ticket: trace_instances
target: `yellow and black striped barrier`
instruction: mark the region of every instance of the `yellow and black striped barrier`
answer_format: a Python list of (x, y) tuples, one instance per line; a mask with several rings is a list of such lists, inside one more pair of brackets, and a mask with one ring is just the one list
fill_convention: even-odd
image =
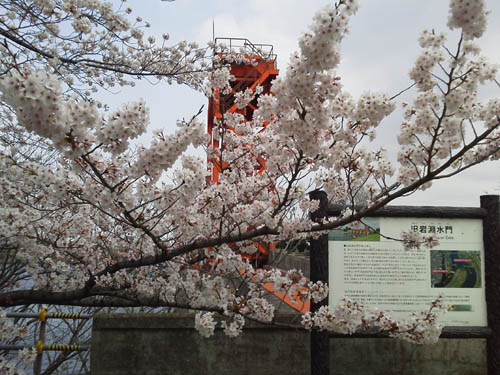
[(87, 315), (75, 313), (50, 313), (52, 314), (47, 314), (47, 318), (66, 319), (90, 319), (91, 317), (91, 315)]
[[(42, 355), (43, 351), (85, 351), (90, 349), (90, 345), (68, 344), (53, 344), (47, 345), (44, 343), (45, 333), (45, 326), (48, 319), (91, 319), (92, 315), (73, 313), (62, 313), (58, 312), (54, 313), (48, 313), (47, 307), (43, 305), (38, 314), (34, 313), (25, 313), (11, 312), (6, 314), (6, 317), (13, 318), (35, 318), (41, 322), (39, 339), (35, 347), (38, 356)], [(0, 343), (0, 350), (22, 350), (26, 348), (30, 348), (30, 346), (20, 345), (9, 345)]]
[[(90, 349), (90, 345), (83, 344), (81, 345), (46, 345), (42, 343), (39, 347), (38, 342), (35, 348), (37, 351), (37, 353), (45, 351), (85, 351)], [(0, 344), (0, 350), (22, 350), (26, 348), (30, 348), (32, 347), (21, 345), (12, 345)]]
[(56, 351), (77, 351), (88, 350), (88, 345), (46, 345), (43, 350)]
[(47, 311), (43, 312), (43, 308), (39, 314), (33, 313), (7, 313), (6, 316), (10, 318), (36, 318), (41, 321), (45, 321), (47, 319), (91, 319), (92, 315), (73, 313), (47, 313)]
[(84, 351), (89, 349), (89, 345), (67, 344), (62, 344), (64, 345), (57, 344), (45, 345), (43, 341), (40, 339), (37, 343), (36, 348), (37, 354), (41, 354), (44, 351)]

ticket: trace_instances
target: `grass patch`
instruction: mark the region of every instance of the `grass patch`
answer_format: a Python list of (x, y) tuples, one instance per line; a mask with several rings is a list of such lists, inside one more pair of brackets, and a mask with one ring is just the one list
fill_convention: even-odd
[(378, 233), (370, 233), (372, 234), (365, 235), (358, 237), (354, 237), (356, 238), (349, 239), (349, 241), (380, 241), (380, 234)]

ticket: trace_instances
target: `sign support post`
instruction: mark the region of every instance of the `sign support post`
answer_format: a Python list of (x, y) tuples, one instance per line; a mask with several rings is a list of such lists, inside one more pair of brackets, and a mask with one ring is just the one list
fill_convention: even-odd
[(483, 234), (485, 261), (485, 290), (487, 306), (487, 314), (488, 326), (491, 330), (491, 335), (487, 340), (487, 352), (488, 374), (500, 374), (500, 274), (498, 270), (500, 263), (500, 196), (496, 195), (484, 195), (480, 197), (480, 206), (488, 212), (483, 220)]
[[(320, 332), (312, 329), (310, 341), (311, 375), (329, 375), (330, 354), (329, 345), (329, 336), (327, 332)], [(310, 250), (310, 280), (313, 282), (321, 281), (328, 284), (328, 235), (324, 234), (316, 239), (311, 239)], [(318, 209), (310, 214), (311, 219), (315, 221), (319, 221), (327, 216), (328, 204), (327, 192), (316, 190), (309, 193), (310, 200), (319, 200), (320, 204)], [(313, 303), (311, 300), (310, 309), (312, 314), (322, 306), (328, 306), (328, 297), (319, 303)]]

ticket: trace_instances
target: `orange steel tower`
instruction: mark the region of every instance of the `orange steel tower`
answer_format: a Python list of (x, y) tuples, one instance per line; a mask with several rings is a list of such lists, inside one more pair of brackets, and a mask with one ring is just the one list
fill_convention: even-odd
[[(230, 73), (235, 77), (231, 84), (231, 92), (226, 95), (216, 92), (214, 96), (209, 99), (208, 114), (208, 121), (209, 147), (215, 151), (208, 159), (208, 163), (211, 173), (210, 183), (218, 183), (221, 171), (231, 168), (230, 164), (220, 158), (220, 150), (224, 150), (224, 144), (216, 133), (215, 120), (223, 118), (224, 113), (239, 113), (248, 121), (252, 120), (253, 114), (257, 107), (257, 99), (252, 100), (244, 109), (239, 109), (235, 103), (235, 93), (244, 91), (248, 88), (255, 90), (258, 85), (263, 87), (262, 94), (267, 94), (271, 92), (272, 81), (277, 77), (276, 60), (272, 45), (253, 44), (246, 39), (238, 38), (216, 38), (214, 44), (224, 43), (229, 49), (238, 48), (245, 59), (255, 62), (253, 64), (231, 63)], [(299, 292), (292, 296), (275, 292), (272, 283), (264, 283), (263, 288), (274, 294), (280, 299), (293, 308), (301, 312), (309, 311), (310, 302), (301, 298)], [(255, 244), (258, 250), (258, 255), (248, 256), (244, 256), (260, 265), (266, 260), (268, 252), (275, 248), (275, 244), (259, 242)], [(255, 164), (255, 173), (263, 173), (266, 167), (264, 158), (258, 157)], [(219, 56), (223, 63), (226, 52), (219, 52), (214, 53)], [(234, 130), (226, 126), (230, 132)], [(264, 123), (262, 128), (268, 125)]]
[[(232, 63), (230, 72), (234, 77), (234, 81), (231, 82), (231, 92), (226, 95), (216, 92), (214, 96), (209, 99), (208, 114), (208, 133), (210, 137), (209, 147), (216, 150), (225, 148), (215, 133), (214, 123), (216, 119), (221, 119), (224, 113), (237, 113), (242, 114), (247, 121), (251, 120), (257, 107), (257, 100), (256, 98), (243, 109), (239, 109), (235, 103), (235, 93), (244, 91), (248, 88), (255, 91), (257, 86), (262, 86), (263, 90), (262, 94), (266, 94), (270, 93), (272, 80), (276, 78), (278, 74), (276, 67), (276, 56), (273, 52), (273, 46), (265, 44), (253, 44), (246, 39), (240, 38), (216, 38), (215, 41), (216, 46), (222, 43), (230, 50), (238, 48), (241, 54), (246, 60), (255, 62), (254, 64)], [(219, 179), (219, 175), (222, 170), (230, 168), (229, 164), (216, 158), (208, 158), (209, 165), (212, 170), (211, 181), (215, 184)], [(261, 173), (265, 168), (265, 161), (259, 158), (256, 162), (257, 173)], [(219, 52), (215, 51), (216, 55), (220, 56), (223, 62), (227, 52)], [(261, 125), (265, 127), (266, 123)]]
[[(229, 50), (237, 49), (240, 55), (253, 64), (231, 62), (230, 74), (235, 77), (231, 84), (231, 93), (223, 94), (218, 91), (209, 99), (208, 114), (208, 121), (209, 147), (215, 151), (208, 159), (208, 164), (211, 171), (211, 183), (218, 183), (221, 171), (231, 168), (230, 164), (220, 158), (220, 153), (216, 150), (224, 150), (224, 145), (217, 133), (215, 121), (223, 118), (224, 113), (239, 113), (248, 121), (252, 120), (253, 114), (257, 107), (257, 97), (244, 108), (239, 109), (235, 103), (235, 94), (244, 91), (248, 88), (254, 91), (258, 85), (263, 88), (262, 94), (267, 94), (271, 92), (272, 81), (277, 77), (278, 73), (276, 66), (276, 56), (273, 52), (273, 46), (265, 44), (253, 44), (245, 38), (215, 38), (216, 47), (223, 44)], [(275, 244), (256, 243), (260, 255), (249, 257), (253, 260), (264, 260), (269, 249), (273, 248)], [(264, 158), (258, 157), (256, 161), (256, 173), (263, 173), (266, 167)], [(227, 50), (217, 51), (217, 48), (214, 53), (221, 58), (221, 62), (224, 63), (224, 57), (228, 54)], [(225, 125), (225, 129), (233, 130)], [(268, 124), (262, 124), (263, 128)]]

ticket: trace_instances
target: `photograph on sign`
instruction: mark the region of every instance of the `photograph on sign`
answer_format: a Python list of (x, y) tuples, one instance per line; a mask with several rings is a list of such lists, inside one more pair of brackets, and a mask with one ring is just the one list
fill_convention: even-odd
[(379, 218), (372, 218), (368, 217), (360, 221), (350, 223), (340, 228), (334, 230), (330, 232), (328, 236), (329, 240), (354, 241), (380, 241), (380, 222)]
[[(482, 240), (482, 221), (478, 219), (370, 217), (337, 229), (329, 233), (329, 258), (330, 304), (335, 305), (344, 297), (359, 301), (367, 307), (375, 307), (392, 312), (395, 317), (400, 319), (409, 318), (412, 312), (426, 310), (437, 296), (441, 295), (445, 297), (447, 312), (440, 318), (442, 325), (453, 326), (487, 326), (484, 284), (484, 252)], [(417, 232), (424, 236), (432, 235), (439, 238), (439, 244), (430, 250), (423, 246), (418, 249), (407, 250), (400, 239), (403, 232)]]
[(440, 250), (431, 250), (430, 254), (431, 260), (431, 286), (434, 288), (481, 288), (481, 257), (479, 251), (460, 251), (454, 250), (450, 251)]

